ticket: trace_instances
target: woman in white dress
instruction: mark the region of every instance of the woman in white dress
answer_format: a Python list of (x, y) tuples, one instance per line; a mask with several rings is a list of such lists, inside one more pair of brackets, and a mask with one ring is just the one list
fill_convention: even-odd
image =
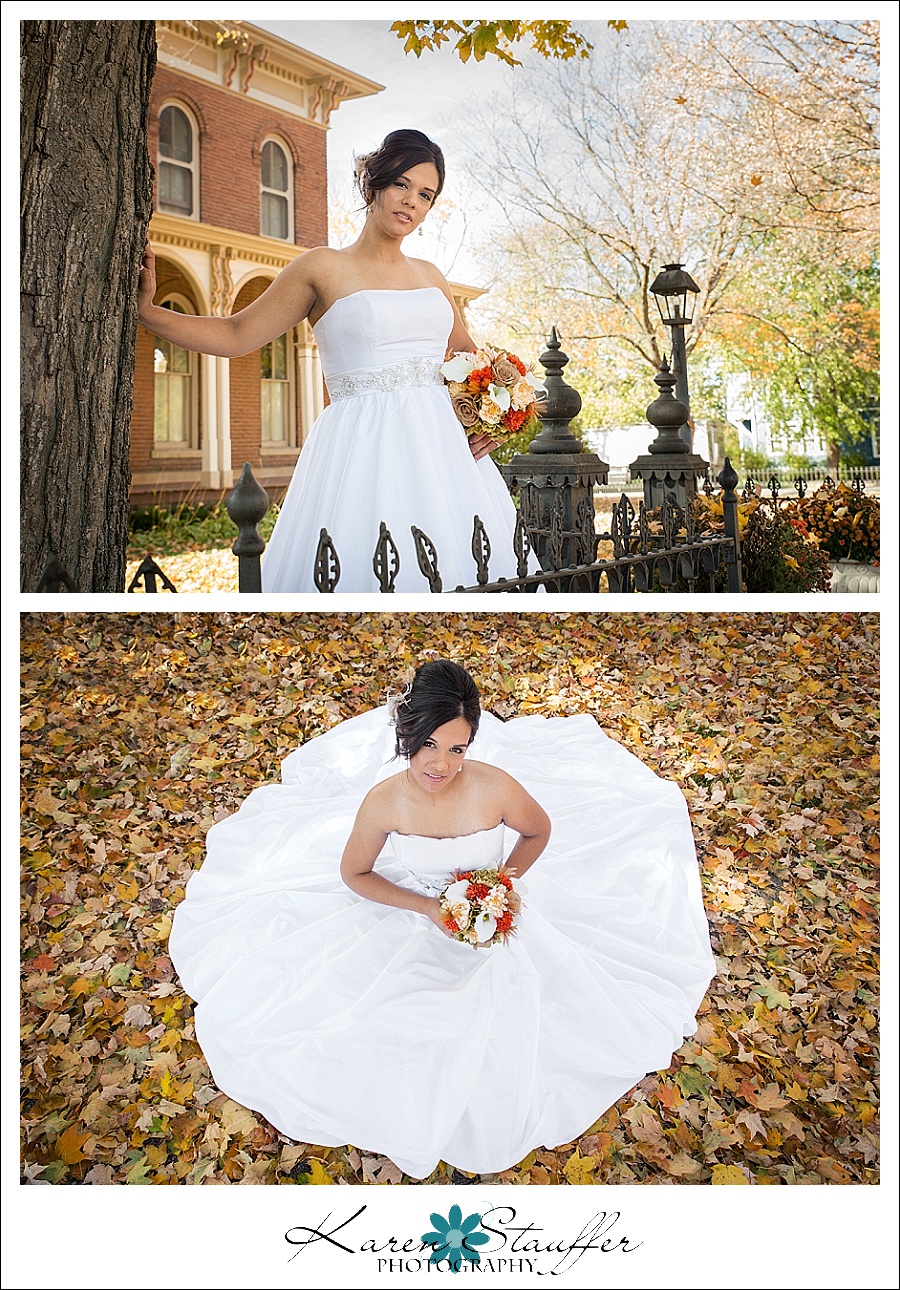
[(382, 520), (387, 524), (400, 553), (396, 591), (428, 591), (428, 582), (419, 568), (411, 529), (415, 524), (435, 545), (444, 590), (475, 583), (477, 570), (471, 547), (475, 514), (483, 521), (492, 547), (491, 577), (515, 574), (513, 546), (516, 512), (498, 469), (486, 455), (497, 445), (484, 434), (467, 439), (454, 414), (438, 368), (449, 353), (475, 350), (445, 279), (432, 263), (404, 255), (402, 242), (422, 225), (444, 186), (444, 161), (440, 148), (417, 130), (398, 130), (389, 135), (378, 150), (357, 162), (358, 184), (368, 210), (363, 232), (349, 248), (315, 248), (294, 259), (255, 302), (229, 317), (194, 317), (152, 305), (156, 287), (154, 255), (148, 247), (141, 272), (139, 318), (151, 332), (184, 348), (230, 357), (252, 352), (307, 318), (315, 333), (331, 402), (308, 435), (262, 564), (263, 591), (315, 591), (314, 562), (322, 528), (329, 533), (340, 564), (339, 592), (379, 591), (372, 563)]
[[(185, 990), (196, 1000), (196, 1033), (218, 1087), (296, 1140), (333, 1147), (346, 1145), (388, 1156), (411, 1177), (427, 1178), (440, 1161), (477, 1175), (513, 1167), (534, 1148), (572, 1142), (648, 1071), (663, 1068), (695, 1025), (695, 1014), (714, 970), (689, 818), (682, 793), (605, 735), (591, 716), (518, 718), (505, 723), (479, 709), (477, 688), (462, 667), (440, 660), (423, 664), (401, 702), (351, 718), (296, 750), (282, 765), (282, 783), (256, 788), (238, 812), (209, 831), (207, 857), (174, 917), (169, 949)], [(454, 871), (495, 867), (506, 858), (523, 903), (516, 932), (504, 943), (478, 949), (452, 938), (442, 919), (437, 896)]]

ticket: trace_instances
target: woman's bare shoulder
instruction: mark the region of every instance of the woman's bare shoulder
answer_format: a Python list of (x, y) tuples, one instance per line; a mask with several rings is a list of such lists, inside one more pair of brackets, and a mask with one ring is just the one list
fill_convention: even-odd
[(434, 263), (413, 257), (406, 257), (419, 275), (428, 280), (429, 284), (437, 286), (449, 293), (450, 288), (445, 277)]
[(471, 758), (467, 758), (464, 764), (467, 770), (471, 771), (479, 788), (492, 793), (510, 793), (523, 790), (517, 780), (499, 767)]
[(290, 263), (302, 271), (312, 280), (326, 281), (343, 272), (346, 261), (346, 249), (323, 246), (318, 246), (305, 251)]
[(399, 802), (403, 784), (403, 770), (382, 781), (369, 790), (359, 809), (359, 818), (371, 824), (376, 824), (384, 828), (384, 832), (390, 832), (395, 826), (394, 816)]

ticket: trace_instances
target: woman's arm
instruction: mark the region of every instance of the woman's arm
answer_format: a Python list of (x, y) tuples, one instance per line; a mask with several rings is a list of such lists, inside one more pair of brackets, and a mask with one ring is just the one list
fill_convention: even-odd
[(157, 289), (154, 253), (148, 244), (142, 262), (138, 294), (139, 321), (152, 333), (185, 349), (226, 357), (235, 357), (254, 351), (287, 331), (308, 315), (316, 302), (317, 294), (314, 280), (321, 256), (315, 251), (302, 254), (285, 267), (261, 297), (245, 308), (227, 317), (194, 316), (182, 314), (152, 304)]
[(367, 796), (359, 810), (341, 860), (340, 872), (342, 880), (355, 893), (374, 902), (423, 914), (452, 939), (452, 934), (444, 923), (438, 900), (403, 888), (373, 871), (374, 865), (386, 842), (389, 833), (384, 826), (382, 794), (377, 789)]
[(523, 875), (535, 862), (545, 850), (551, 834), (551, 824), (548, 816), (540, 806), (520, 784), (509, 776), (503, 775), (507, 782), (504, 786), (503, 820), (506, 826), (520, 834), (506, 861), (506, 866), (514, 877)]

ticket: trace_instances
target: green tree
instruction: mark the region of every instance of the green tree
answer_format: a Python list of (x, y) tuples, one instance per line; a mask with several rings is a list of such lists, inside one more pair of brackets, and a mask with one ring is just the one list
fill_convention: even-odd
[(827, 447), (829, 467), (837, 469), (841, 447), (869, 437), (879, 402), (879, 270), (874, 258), (866, 267), (850, 271), (842, 264), (822, 265), (788, 255), (778, 256), (773, 247), (767, 276), (743, 284), (743, 293), (735, 302), (728, 327), (723, 318), (718, 339), (736, 367), (750, 374), (750, 384), (766, 410), (772, 432), (789, 449), (804, 437), (818, 437)]

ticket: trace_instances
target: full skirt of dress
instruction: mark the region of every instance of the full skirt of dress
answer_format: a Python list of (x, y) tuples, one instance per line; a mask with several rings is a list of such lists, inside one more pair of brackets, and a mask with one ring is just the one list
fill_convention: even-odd
[[(473, 1174), (494, 1173), (514, 1165), (535, 1148), (571, 1142), (649, 1071), (663, 1069), (695, 1024), (695, 1014), (714, 970), (689, 818), (682, 794), (601, 731), (592, 717), (498, 719), (485, 712), (471, 755), (510, 772), (548, 810), (554, 831), (545, 853), (517, 884), (524, 900), (518, 931), (506, 944), (478, 950), (450, 940), (422, 915), (369, 902), (346, 889), (339, 876), (340, 858), (360, 803), (374, 783), (398, 770), (387, 711), (379, 709), (348, 721), (301, 747), (282, 763), (282, 782), (256, 789), (237, 813), (210, 830), (207, 855), (174, 919), (169, 949), (185, 990), (196, 1002), (196, 1033), (218, 1087), (297, 1141), (384, 1153), (411, 1177), (428, 1177), (440, 1160)], [(392, 837), (376, 869), (413, 890), (432, 891), (452, 869), (496, 864), (516, 838), (501, 826), (462, 838)]]
[(499, 470), (489, 456), (475, 462), (439, 372), (453, 322), (452, 308), (440, 289), (360, 290), (337, 300), (317, 322), (314, 330), (331, 400), (309, 432), (262, 561), (263, 592), (316, 592), (314, 573), (321, 534), (326, 531), (340, 567), (335, 592), (368, 593), (382, 590), (372, 564), (384, 522), (396, 547), (382, 563), (395, 574), (393, 591), (429, 593), (429, 582), (419, 565), (412, 528), (421, 529), (433, 546), (444, 592), (476, 584), (478, 570), (472, 549), (475, 516), (481, 520), (491, 547), (489, 570), (491, 579), (514, 576), (518, 568), (513, 543), (517, 512)]

